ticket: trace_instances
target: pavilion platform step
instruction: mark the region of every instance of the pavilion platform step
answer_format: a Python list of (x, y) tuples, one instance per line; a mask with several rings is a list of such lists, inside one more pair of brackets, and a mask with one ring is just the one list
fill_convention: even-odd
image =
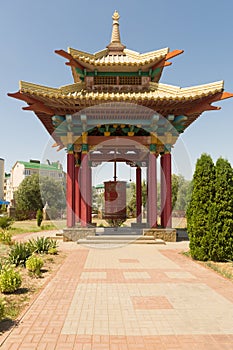
[(101, 235), (108, 236), (137, 236), (142, 235), (143, 231), (142, 229), (132, 229), (131, 227), (123, 228), (117, 228), (115, 229), (111, 227), (109, 228), (101, 228), (97, 227), (95, 231), (95, 235), (98, 236), (103, 236)]
[(52, 236), (48, 237), (49, 239), (54, 240), (63, 240), (63, 236)]
[(139, 235), (141, 236), (135, 235), (136, 236), (130, 235), (128, 236), (124, 235), (120, 235), (116, 236), (112, 235), (104, 235), (102, 236), (88, 236), (84, 239), (80, 239), (76, 242), (79, 244), (90, 245), (114, 245), (135, 244), (166, 244), (164, 243), (166, 242), (161, 239), (155, 239), (154, 236), (147, 236)]
[(61, 232), (62, 233), (58, 232), (60, 233), (56, 233), (56, 237), (63, 237), (63, 233)]
[[(134, 240), (139, 239), (144, 236), (140, 235), (117, 235), (105, 234), (103, 235), (87, 236), (87, 239), (91, 240), (95, 240), (97, 239), (101, 241), (102, 240), (120, 240)], [(150, 237), (149, 235), (148, 237)], [(152, 235), (151, 237), (153, 237)]]
[(140, 239), (142, 240), (138, 240), (133, 243), (142, 244), (166, 244), (164, 240), (160, 239), (155, 239), (151, 240), (145, 239)]

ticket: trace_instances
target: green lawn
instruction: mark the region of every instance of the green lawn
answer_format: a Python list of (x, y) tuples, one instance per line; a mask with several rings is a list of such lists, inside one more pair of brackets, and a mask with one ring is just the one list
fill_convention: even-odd
[(35, 220), (27, 220), (23, 221), (15, 221), (12, 226), (10, 230), (12, 234), (13, 235), (31, 232), (39, 232), (42, 230), (52, 230), (63, 229), (67, 223), (63, 220), (55, 221), (42, 221), (41, 227), (37, 227), (37, 221)]

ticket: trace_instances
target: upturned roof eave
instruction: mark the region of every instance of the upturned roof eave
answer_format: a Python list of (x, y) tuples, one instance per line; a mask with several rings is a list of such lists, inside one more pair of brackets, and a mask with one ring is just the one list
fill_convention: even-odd
[(158, 83), (150, 83), (148, 91), (140, 92), (142, 91), (124, 92), (99, 92), (86, 90), (84, 84), (80, 82), (81, 83), (72, 84), (60, 87), (61, 88), (53, 88), (45, 86), (22, 81), (20, 81), (20, 88), (19, 93), (25, 93), (31, 95), (52, 98), (59, 98), (78, 99), (80, 96), (83, 99), (88, 98), (91, 96), (95, 96), (96, 98), (109, 95), (123, 96), (125, 95), (134, 97), (137, 96), (141, 98), (144, 96), (148, 98), (150, 95), (152, 99), (154, 93), (161, 94), (161, 98), (167, 99), (172, 98), (180, 100), (181, 99), (194, 99), (200, 97), (211, 95), (223, 91), (224, 87), (224, 81), (219, 81), (206, 84), (183, 88), (176, 86), (166, 84)]
[(97, 54), (90, 54), (72, 49), (67, 50), (69, 54), (71, 54), (72, 58), (82, 66), (90, 71), (94, 71), (95, 69), (99, 69), (102, 71), (111, 71), (113, 67), (115, 72), (116, 71), (122, 72), (122, 69), (127, 72), (127, 68), (130, 71), (147, 70), (151, 68), (157, 64), (161, 61), (166, 59), (166, 56), (169, 51), (169, 47), (164, 49), (158, 50), (142, 54), (129, 50), (124, 50), (125, 54), (123, 55), (114, 55), (116, 56), (106, 54), (106, 50), (101, 51)]

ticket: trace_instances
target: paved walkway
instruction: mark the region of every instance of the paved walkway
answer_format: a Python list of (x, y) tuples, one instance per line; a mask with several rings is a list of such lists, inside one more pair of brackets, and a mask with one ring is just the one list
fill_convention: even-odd
[(170, 349), (189, 350), (197, 350), (233, 349), (233, 284), (220, 276), (183, 256), (179, 252), (187, 248), (187, 242), (171, 243), (164, 245), (145, 245), (133, 244), (112, 249), (97, 249), (79, 246), (74, 243), (66, 243), (60, 242), (60, 249), (68, 252), (67, 257), (56, 274), (25, 313), (18, 326), (11, 331), (2, 346), (1, 350), (101, 350), (135, 350), (139, 349), (154, 350), (166, 350)]

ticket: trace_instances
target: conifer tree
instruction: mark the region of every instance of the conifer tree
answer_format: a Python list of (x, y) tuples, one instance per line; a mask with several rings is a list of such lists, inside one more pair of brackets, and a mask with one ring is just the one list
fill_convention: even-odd
[(173, 174), (172, 175), (172, 208), (173, 210), (177, 201), (179, 186), (180, 179), (179, 175)]
[(229, 162), (221, 158), (219, 158), (216, 163), (216, 167), (215, 168), (216, 172), (215, 189), (215, 198), (210, 208), (209, 219), (209, 258), (214, 261), (220, 261), (233, 260), (233, 170)]
[(208, 260), (208, 247), (209, 243), (207, 238), (209, 230), (209, 210), (212, 202), (214, 198), (215, 191), (214, 187), (215, 175), (215, 167), (213, 162), (210, 156), (206, 154), (202, 154), (200, 158), (197, 161), (195, 170), (193, 178), (193, 189), (191, 199), (187, 209), (187, 229), (190, 241), (190, 249), (191, 255), (194, 259), (201, 260)]

